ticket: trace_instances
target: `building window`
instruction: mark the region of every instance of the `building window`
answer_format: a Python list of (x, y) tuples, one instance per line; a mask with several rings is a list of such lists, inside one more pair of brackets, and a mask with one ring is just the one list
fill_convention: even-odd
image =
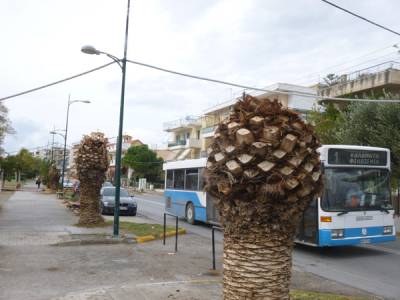
[(197, 130), (197, 139), (200, 139), (200, 130)]
[(186, 135), (186, 140), (190, 138), (190, 132), (187, 132)]
[(186, 177), (185, 186), (185, 190), (198, 190), (198, 170), (197, 168), (195, 169), (186, 169)]
[(174, 170), (174, 183), (173, 185), (174, 189), (182, 189), (183, 191), (184, 187), (185, 171), (184, 169), (180, 169), (178, 170)]

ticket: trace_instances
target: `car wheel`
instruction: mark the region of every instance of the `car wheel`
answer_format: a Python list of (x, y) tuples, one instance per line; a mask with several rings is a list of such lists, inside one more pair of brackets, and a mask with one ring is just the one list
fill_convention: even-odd
[(100, 213), (103, 215), (105, 215), (105, 212), (104, 207), (102, 203), (100, 203)]
[(195, 223), (195, 212), (194, 205), (190, 202), (189, 202), (186, 207), (186, 219), (188, 223), (194, 225)]

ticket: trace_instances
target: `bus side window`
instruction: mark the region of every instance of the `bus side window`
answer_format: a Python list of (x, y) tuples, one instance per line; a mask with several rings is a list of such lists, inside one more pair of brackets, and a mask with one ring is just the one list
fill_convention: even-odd
[(174, 187), (173, 182), (173, 170), (167, 170), (167, 177), (166, 188), (172, 188)]
[(178, 170), (174, 170), (174, 189), (184, 189), (185, 170), (183, 169), (176, 169)]
[(198, 169), (196, 168), (192, 168), (194, 169), (186, 169), (186, 177), (185, 186), (185, 190), (198, 190)]
[(199, 171), (199, 189), (197, 190), (202, 191), (204, 190), (204, 184), (205, 186), (204, 179), (204, 168), (200, 168)]

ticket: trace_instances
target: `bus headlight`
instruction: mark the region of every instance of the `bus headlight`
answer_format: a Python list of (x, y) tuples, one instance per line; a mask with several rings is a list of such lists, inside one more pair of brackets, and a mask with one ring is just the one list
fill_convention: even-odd
[(393, 233), (393, 226), (384, 226), (383, 230), (383, 234), (386, 235), (392, 235)]
[(337, 239), (344, 238), (344, 229), (332, 229), (331, 232), (331, 238), (333, 239)]

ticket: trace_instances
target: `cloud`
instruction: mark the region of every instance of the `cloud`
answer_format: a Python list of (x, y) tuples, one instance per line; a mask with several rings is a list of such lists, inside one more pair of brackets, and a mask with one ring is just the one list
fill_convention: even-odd
[[(352, 67), (363, 60), (356, 60), (334, 69), (324, 70), (328, 67), (378, 49), (383, 49), (364, 59), (376, 58), (391, 51), (388, 47), (400, 40), (396, 36), (350, 16), (319, 1), (311, 0), (248, 0), (211, 0), (197, 1), (152, 0), (132, 2), (128, 58), (184, 72), (261, 87), (278, 82), (312, 84), (332, 70), (338, 74), (365, 66)], [(0, 2), (0, 26), (5, 29), (2, 33), (3, 46), (0, 50), (0, 96), (4, 96), (69, 76), (110, 61), (106, 56), (85, 55), (80, 52), (80, 47), (88, 43), (121, 58), (123, 51), (126, 1), (97, 0), (21, 1), (4, 0)], [(45, 145), (51, 137), (48, 133), (53, 126), (64, 129), (68, 94), (74, 99), (91, 99), (90, 105), (74, 104), (71, 108), (68, 142), (80, 141), (82, 135), (99, 129), (109, 136), (116, 136), (118, 129), (121, 80), (121, 71), (116, 64), (105, 69), (84, 77), (5, 102), (10, 111), (9, 115), (18, 134), (7, 138), (4, 147), (11, 151), (23, 146), (28, 147)], [(162, 144), (166, 135), (162, 130), (162, 123), (189, 115), (197, 115), (210, 106), (229, 99), (238, 89), (162, 73), (133, 65), (128, 65), (125, 108), (124, 131), (136, 135), (149, 144)], [(392, 12), (400, 10), (400, 2), (383, 0), (378, 4), (373, 0), (352, 2), (337, 0), (337, 3), (389, 27), (398, 29), (398, 17)], [(381, 62), (385, 58), (370, 61), (369, 65)]]

